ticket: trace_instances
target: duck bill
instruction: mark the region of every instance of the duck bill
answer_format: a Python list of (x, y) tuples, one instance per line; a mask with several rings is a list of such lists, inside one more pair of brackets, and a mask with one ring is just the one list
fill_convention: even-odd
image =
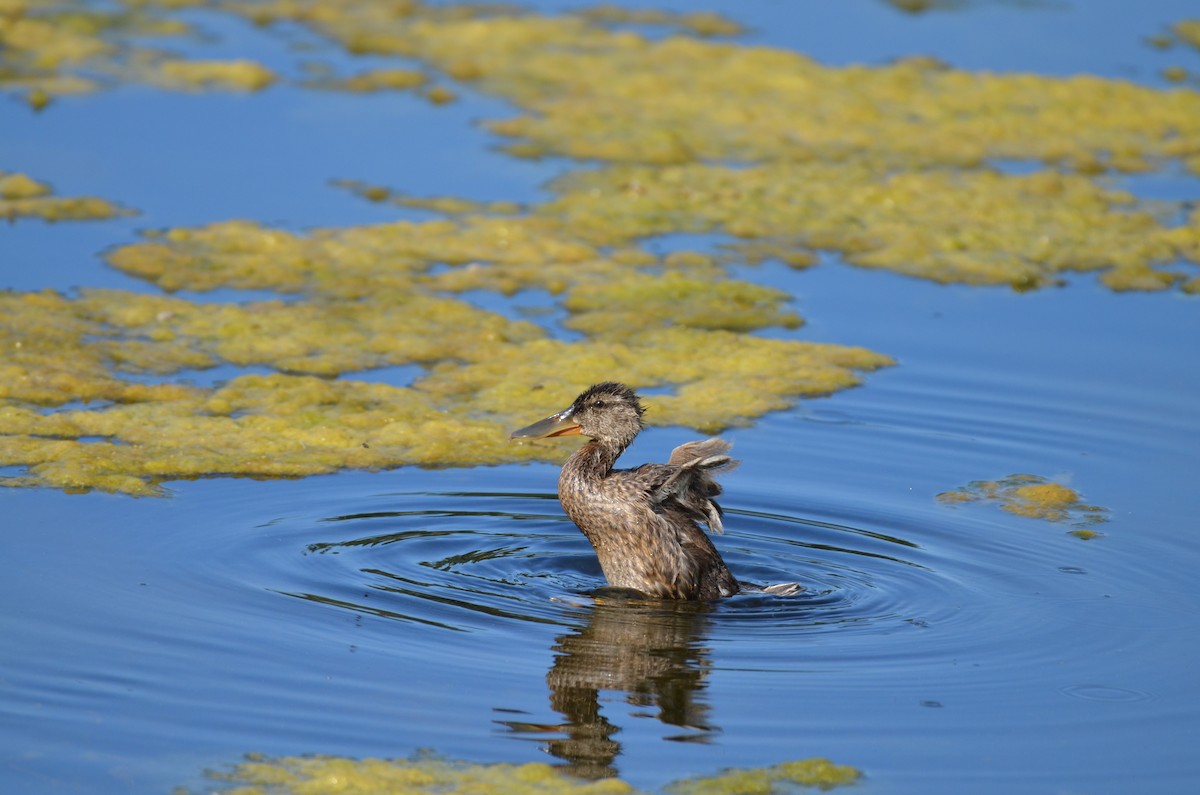
[(540, 438), (557, 437), (569, 435), (576, 435), (581, 433), (581, 426), (571, 418), (571, 413), (569, 409), (512, 432), (509, 439), (528, 438)]

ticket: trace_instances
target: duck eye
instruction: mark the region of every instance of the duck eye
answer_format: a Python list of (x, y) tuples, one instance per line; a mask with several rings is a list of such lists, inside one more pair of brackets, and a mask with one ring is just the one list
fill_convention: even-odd
[(596, 400), (593, 404), (595, 408), (604, 408), (606, 404), (604, 400)]

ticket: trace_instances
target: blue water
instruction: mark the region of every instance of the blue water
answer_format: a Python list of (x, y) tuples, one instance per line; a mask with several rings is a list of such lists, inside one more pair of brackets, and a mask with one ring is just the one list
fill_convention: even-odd
[[(727, 534), (716, 541), (738, 578), (765, 583), (800, 579), (806, 592), (789, 600), (745, 594), (701, 610), (593, 599), (603, 580), (590, 549), (556, 504), (554, 465), (342, 474), (296, 481), (207, 480), (172, 484), (167, 500), (0, 490), (0, 792), (121, 793), (211, 788), (205, 769), (229, 769), (246, 753), (406, 756), (423, 747), (472, 762), (550, 760), (586, 775), (616, 774), (648, 790), (682, 777), (819, 755), (864, 771), (860, 791), (888, 793), (1180, 793), (1200, 784), (1193, 734), (1200, 726), (1200, 613), (1197, 463), (1200, 435), (1199, 300), (1177, 294), (1115, 295), (1082, 275), (1064, 287), (1031, 293), (939, 285), (830, 262), (803, 272), (765, 265), (740, 275), (789, 290), (809, 324), (789, 337), (869, 346), (897, 357), (898, 366), (868, 376), (863, 387), (809, 402), (728, 434), (744, 464), (726, 477)], [(513, 162), (492, 151), (471, 118), (499, 114), (494, 101), (436, 110), (405, 96), (356, 98), (281, 88), (250, 98), (127, 89), (60, 103), (35, 118), (17, 103), (0, 103), (5, 167), (50, 179), (63, 194), (95, 193), (142, 209), (143, 216), (98, 224), (19, 223), (0, 228), (0, 277), (9, 289), (138, 284), (100, 266), (96, 253), (135, 238), (136, 229), (246, 217), (298, 227), (362, 223), (395, 215), (326, 185), (327, 178), (359, 177), (425, 194), (532, 200), (558, 166)], [(820, 5), (746, 3), (755, 37), (794, 47), (803, 34), (827, 61), (881, 60), (894, 54), (931, 51), (969, 67), (1119, 74), (1151, 82), (1163, 56), (1138, 41), (1186, 13), (1184, 3), (1149, 3), (1135, 16), (1120, 4), (980, 3), (911, 18), (872, 2), (846, 3), (843, 18)], [(936, 493), (1021, 471), (1056, 478), (1109, 510), (1100, 539), (1080, 541), (1063, 526), (1014, 516), (987, 504), (939, 505)], [(625, 461), (660, 460), (693, 432), (655, 428), (638, 439)], [(226, 138), (197, 153), (195, 141), (218, 127)], [(1176, 177), (1169, 190), (1199, 196), (1197, 181)], [(229, 35), (272, 46), (233, 23)], [(531, 421), (561, 406), (531, 403)]]

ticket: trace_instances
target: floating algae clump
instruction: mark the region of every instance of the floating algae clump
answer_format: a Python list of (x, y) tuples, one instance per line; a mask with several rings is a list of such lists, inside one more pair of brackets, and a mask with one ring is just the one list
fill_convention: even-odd
[[(414, 87), (434, 72), (515, 104), (520, 115), (490, 122), (490, 129), (510, 140), (509, 151), (526, 156), (561, 155), (644, 169), (600, 168), (592, 179), (628, 188), (596, 197), (563, 189), (560, 202), (535, 211), (571, 214), (597, 246), (619, 243), (615, 237), (706, 229), (760, 242), (789, 263), (808, 263), (819, 249), (832, 250), (856, 264), (941, 281), (1031, 289), (1061, 282), (1064, 272), (1103, 271), (1102, 283), (1115, 290), (1200, 290), (1200, 221), (1177, 224), (1096, 181), (1097, 174), (1183, 167), (1200, 174), (1200, 93), (1184, 88), (1165, 90), (1091, 76), (1062, 77), (968, 72), (917, 57), (882, 66), (830, 67), (793, 52), (712, 40), (706, 36), (736, 34), (738, 25), (716, 15), (629, 10), (607, 7), (550, 17), (505, 6), (427, 5), (412, 0), (366, 3), (349, 0), (225, 0), (217, 6), (266, 26), (275, 22), (304, 24), (355, 53), (416, 59), (420, 68), (379, 68), (352, 77), (310, 80), (302, 84), (356, 91)], [(250, 90), (267, 85), (275, 76), (255, 63), (184, 62), (132, 43), (139, 30), (188, 31), (165, 16), (180, 2), (130, 1), (124, 13), (103, 13), (76, 3), (33, 4), (8, 0), (14, 10), (0, 15), (1, 67), (12, 85), (29, 89), (35, 80), (90, 79), (80, 67), (126, 80)], [(1046, 165), (1051, 170), (1016, 176), (989, 169), (997, 160)], [(660, 37), (638, 35), (627, 26), (664, 26), (674, 33)], [(1173, 28), (1180, 41), (1191, 37), (1186, 20)], [(436, 102), (454, 94), (445, 88), (426, 92)], [(629, 199), (651, 190), (659, 203)], [(698, 196), (716, 201), (712, 212), (698, 206)], [(774, 183), (765, 195), (754, 183)], [(41, 86), (43, 99), (58, 90)]]
[(580, 286), (568, 293), (562, 304), (574, 315), (567, 323), (570, 327), (593, 334), (610, 333), (622, 335), (638, 334), (648, 329), (675, 326), (743, 331), (769, 326), (798, 327), (802, 322), (799, 316), (781, 309), (779, 305), (791, 296), (781, 291), (744, 282), (727, 282), (719, 284), (673, 272), (660, 275), (638, 275), (609, 284)]
[(621, 780), (611, 779), (592, 782), (573, 778), (546, 764), (530, 763), (522, 765), (502, 764), (481, 765), (430, 759), (374, 759), (354, 760), (338, 757), (314, 757), (268, 758), (244, 762), (225, 778), (240, 785), (225, 791), (229, 795), (313, 795), (332, 792), (347, 793), (364, 793), (400, 792), (413, 794), (497, 792), (508, 793), (563, 793), (567, 795), (624, 795), (635, 791)]
[[(792, 339), (802, 320), (789, 306), (787, 293), (730, 277), (729, 265), (772, 259), (805, 268), (828, 250), (852, 263), (940, 281), (1035, 288), (1073, 271), (1099, 271), (1112, 289), (1200, 289), (1190, 263), (1200, 262), (1200, 210), (1176, 224), (1095, 176), (1177, 162), (1200, 172), (1200, 95), (1099, 79), (971, 74), (917, 59), (885, 67), (828, 68), (794, 53), (712, 41), (704, 36), (736, 32), (716, 16), (599, 11), (551, 18), (509, 8), (338, 0), (225, 1), (212, 8), (242, 14), (259, 24), (304, 24), (352, 52), (415, 59), (414, 70), (382, 68), (328, 84), (350, 90), (406, 86), (428, 73), (513, 102), (522, 115), (491, 124), (517, 154), (587, 157), (600, 165), (556, 181), (551, 200), (534, 205), (407, 197), (367, 183), (342, 183), (367, 198), (446, 217), (296, 233), (242, 220), (157, 232), (107, 253), (110, 265), (176, 296), (100, 290), (3, 295), (0, 466), (24, 466), (23, 476), (1, 482), (156, 494), (166, 480), (211, 475), (296, 476), (344, 468), (457, 465), (562, 457), (559, 445), (509, 445), (504, 431), (606, 377), (656, 389), (647, 421), (715, 431), (852, 385), (891, 359), (871, 351)], [(97, 6), (0, 0), (0, 75), (22, 90), (85, 74), (178, 87), (262, 88), (274, 75), (252, 65), (232, 70), (137, 47), (136, 31), (187, 32), (167, 17), (178, 0)], [(655, 254), (644, 248), (647, 238), (689, 232), (720, 234), (717, 252)], [(278, 300), (198, 302), (185, 295), (221, 289), (272, 290)], [(996, 158), (1039, 161), (1056, 169), (1014, 176), (987, 166)], [(53, 199), (28, 178), (10, 182), (5, 202)], [(414, 375), (403, 385), (372, 383), (378, 368), (408, 365)], [(509, 313), (489, 312), (470, 302), (477, 290), (508, 297)], [(555, 306), (536, 323), (515, 319), (532, 298), (544, 305), (547, 294)], [(691, 34), (650, 38), (625, 28), (655, 24)]]
[(33, 0), (7, 0), (0, 7), (0, 89), (14, 89), (26, 92), (26, 101), (37, 110), (45, 107), (53, 96), (83, 93), (97, 89), (98, 85), (94, 80), (67, 71), (95, 59), (112, 55), (114, 48), (85, 27), (81, 31), (79, 23), (67, 24), (61, 15), (35, 15)]
[(101, 220), (131, 214), (131, 211), (97, 197), (53, 197), (51, 188), (48, 184), (35, 180), (22, 173), (0, 172), (0, 218), (11, 220), (36, 217), (46, 221)]
[(164, 12), (202, 3), (187, 0), (126, 0), (120, 3), (100, 4), (66, 0), (3, 0), (0, 4), (0, 90), (9, 88), (26, 91), (26, 102), (40, 111), (55, 97), (90, 92), (119, 81), (143, 82), (176, 89), (214, 88), (239, 91), (258, 91), (278, 79), (268, 68), (247, 59), (182, 61), (168, 52), (143, 46), (137, 39), (148, 36), (179, 36), (194, 32), (187, 22), (166, 17)]
[[(535, 795), (541, 793), (572, 795), (632, 795), (639, 792), (623, 780), (612, 778), (593, 781), (576, 778), (550, 765), (540, 763), (514, 764), (474, 764), (433, 758), (352, 760), (340, 757), (318, 756), (273, 758), (253, 756), (228, 773), (213, 776), (231, 784), (225, 795), (317, 795), (331, 792), (350, 793), (478, 793), (491, 792)], [(690, 779), (668, 785), (665, 791), (682, 795), (741, 795), (787, 791), (784, 785), (790, 784), (826, 790), (855, 782), (860, 774), (854, 768), (815, 758), (784, 763), (763, 769), (730, 771), (710, 777)], [(754, 782), (754, 788), (742, 787), (742, 783)]]
[(738, 23), (720, 14), (709, 12), (680, 13), (658, 9), (636, 9), (607, 4), (585, 7), (575, 12), (584, 19), (602, 24), (619, 25), (659, 26), (672, 28), (700, 36), (731, 36), (744, 33), (745, 29)]
[[(559, 200), (534, 210), (577, 220), (580, 234), (602, 245), (624, 237), (710, 230), (778, 246), (785, 261), (805, 263), (819, 249), (837, 250), (852, 263), (939, 281), (1032, 288), (1060, 282), (1063, 272), (1103, 270), (1105, 285), (1118, 290), (1196, 289), (1186, 269), (1199, 262), (1200, 224), (1171, 225), (1121, 192), (1100, 186), (1096, 173), (1145, 171), (1175, 161), (1200, 174), (1200, 94), (1187, 89), (1163, 90), (1089, 76), (1066, 78), (965, 72), (917, 58), (879, 67), (827, 67), (796, 53), (678, 35), (655, 39), (608, 27), (608, 20), (688, 28), (673, 17), (607, 9), (556, 18), (495, 8), (486, 12), (404, 3), (386, 11), (350, 2), (257, 3), (232, 1), (227, 7), (261, 21), (296, 21), (313, 26), (354, 52), (410, 57), (517, 105), (524, 114), (490, 123), (491, 130), (512, 140), (509, 151), (526, 156), (563, 155), (615, 164), (563, 182)], [(1044, 163), (1056, 169), (1012, 176), (988, 167), (999, 159)]]
[(171, 87), (192, 89), (213, 88), (242, 91), (257, 91), (269, 86), (277, 80), (276, 74), (257, 62), (243, 59), (221, 61), (209, 60), (196, 61), (168, 60), (159, 65), (158, 76), (164, 84)]
[(431, 212), (449, 215), (460, 215), (470, 213), (487, 213), (509, 215), (515, 215), (521, 212), (521, 207), (517, 202), (505, 201), (482, 202), (453, 196), (431, 197), (426, 198), (410, 196), (394, 191), (386, 186), (367, 183), (355, 180), (333, 180), (332, 185), (349, 190), (367, 200), (374, 202), (385, 202), (401, 207), (427, 210)]
[(371, 93), (392, 90), (412, 90), (423, 86), (428, 79), (422, 72), (406, 69), (373, 69), (345, 78), (324, 78), (308, 81), (305, 85), (315, 88), (331, 90), (341, 90), (357, 93)]
[(1200, 19), (1186, 19), (1172, 24), (1172, 32), (1179, 41), (1183, 42), (1200, 51)]
[(856, 782), (861, 777), (859, 771), (851, 766), (835, 764), (824, 758), (810, 758), (762, 768), (732, 769), (713, 776), (690, 779), (668, 785), (666, 789), (672, 795), (768, 795), (789, 790), (785, 785), (792, 784), (826, 790)]
[(48, 194), (52, 191), (47, 184), (36, 181), (24, 174), (16, 173), (7, 174), (0, 171), (0, 200), (8, 201), (37, 198)]
[[(837, 249), (849, 261), (863, 267), (884, 268), (937, 281), (1029, 288), (1055, 282), (1063, 272), (1106, 269), (1105, 280), (1113, 287), (1161, 289), (1181, 277), (1152, 267), (1184, 256), (1200, 262), (1200, 223), (1174, 228), (1162, 227), (1152, 213), (1139, 210), (1130, 194), (1101, 188), (1088, 177), (1048, 172), (1017, 176), (986, 170), (962, 172), (945, 169), (885, 174), (869, 163), (841, 164), (806, 162), (739, 168), (697, 164), (662, 167), (624, 166), (569, 175), (555, 183), (556, 198), (537, 208), (537, 212), (565, 219), (579, 234), (630, 239), (679, 231), (723, 231), (746, 239), (788, 240), (792, 250)], [(1134, 274), (1155, 273), (1153, 285), (1120, 282)]]
[(1099, 506), (1084, 504), (1076, 490), (1039, 476), (1023, 474), (1015, 474), (996, 481), (973, 481), (964, 488), (939, 494), (937, 499), (946, 504), (957, 504), (979, 501), (996, 502), (1004, 510), (1020, 516), (1073, 525), (1077, 528), (1070, 533), (1084, 539), (1090, 539), (1099, 535), (1092, 527), (1107, 520), (1108, 510)]
[[(541, 286), (548, 268), (570, 275), (579, 263), (600, 256), (595, 247), (570, 235), (560, 222), (535, 218), (469, 216), (464, 219), (390, 223), (367, 227), (320, 229), (306, 235), (265, 228), (253, 222), (231, 221), (194, 229), (172, 229), (141, 244), (122, 247), (109, 254), (108, 262), (120, 270), (151, 282), (168, 291), (187, 290), (206, 291), (226, 286), (241, 289), (273, 289), (289, 293), (312, 292), (352, 299), (391, 289), (412, 290), (416, 274), (426, 274), (433, 262), (451, 266), (486, 263), (509, 274), (520, 274), (512, 289)], [(464, 289), (475, 289), (486, 285), (472, 284)]]
[[(652, 400), (652, 423), (715, 430), (859, 383), (860, 373), (890, 364), (888, 357), (858, 348), (755, 336), (739, 332), (801, 323), (781, 306), (787, 295), (736, 280), (714, 278), (720, 267), (700, 254), (657, 257), (629, 249), (607, 256), (551, 218), (466, 215), (450, 219), (292, 233), (242, 221), (163, 231), (109, 254), (112, 265), (171, 291), (229, 288), (274, 289), (293, 298), (234, 303), (108, 290), (82, 290), (74, 298), (52, 293), (0, 293), (0, 465), (24, 467), (27, 474), (0, 483), (157, 494), (163, 481), (214, 475), (293, 477), (353, 468), (484, 464), (562, 456), (558, 446), (510, 444), (505, 430), (525, 422), (539, 401), (556, 404), (598, 379), (613, 378), (666, 391)], [(540, 287), (562, 293), (568, 324), (577, 317), (587, 336), (574, 341), (555, 340), (548, 329), (481, 309), (447, 294), (479, 285), (505, 293)], [(234, 374), (214, 387), (174, 383), (167, 378), (219, 366), (267, 368), (271, 374)], [(420, 372), (407, 387), (369, 382), (372, 369), (419, 364)], [(574, 288), (585, 283), (610, 292), (602, 303), (586, 302)], [(630, 314), (660, 317), (630, 335)]]
[(615, 161), (673, 163), (697, 160), (842, 160), (869, 153), (903, 167), (939, 165), (976, 166), (990, 158), (1019, 158), (1140, 170), (1153, 158), (1197, 154), (1200, 131), (1200, 95), (1187, 91), (1163, 91), (1096, 77), (1055, 78), (958, 71), (917, 59), (879, 67), (827, 67), (794, 52), (678, 36), (653, 39), (591, 23), (585, 18), (497, 12), (483, 14), (406, 4), (406, 13), (384, 12), (351, 2), (301, 1), (274, 5), (235, 1), (228, 6), (261, 19), (294, 20), (312, 25), (354, 51), (415, 57), (518, 105), (529, 114), (493, 125), (495, 131), (519, 139), (522, 151)]

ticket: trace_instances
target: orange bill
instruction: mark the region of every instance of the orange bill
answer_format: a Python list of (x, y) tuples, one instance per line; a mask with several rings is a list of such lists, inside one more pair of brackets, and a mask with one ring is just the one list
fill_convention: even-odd
[(568, 409), (515, 431), (510, 434), (510, 439), (527, 438), (545, 438), (581, 434), (581, 426), (571, 418), (572, 412)]

